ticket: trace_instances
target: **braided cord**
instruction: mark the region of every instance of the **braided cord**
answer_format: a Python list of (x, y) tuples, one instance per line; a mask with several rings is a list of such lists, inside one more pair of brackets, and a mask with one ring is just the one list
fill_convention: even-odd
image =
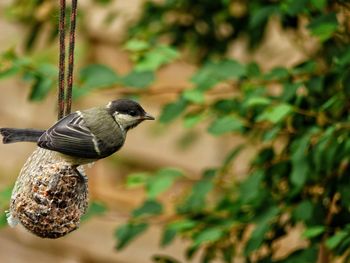
[(72, 98), (73, 80), (74, 64), (74, 60), (75, 38), (76, 25), (77, 9), (78, 0), (72, 0), (72, 8), (70, 22), (69, 48), (68, 67), (67, 85), (65, 103), (66, 104), (65, 115), (67, 115), (71, 112)]
[(64, 0), (60, 0), (60, 7), (59, 28), (59, 65), (58, 86), (58, 119), (61, 119), (64, 115), (64, 104), (65, 82), (65, 17), (66, 1)]

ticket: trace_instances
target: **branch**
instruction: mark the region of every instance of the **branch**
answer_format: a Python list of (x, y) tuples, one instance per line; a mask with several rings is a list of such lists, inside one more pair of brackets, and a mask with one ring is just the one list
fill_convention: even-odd
[[(329, 236), (329, 233), (326, 231), (322, 238), (322, 242), (321, 242), (319, 250), (318, 255), (317, 263), (326, 263), (330, 262), (330, 259), (331, 253), (327, 248), (325, 244), (325, 243)], [(338, 193), (334, 193), (336, 194), (333, 194), (331, 202), (329, 206), (329, 208), (325, 221), (326, 228), (327, 227), (332, 223), (333, 217), (336, 213), (337, 211), (336, 207), (336, 203), (339, 198), (339, 194)]]

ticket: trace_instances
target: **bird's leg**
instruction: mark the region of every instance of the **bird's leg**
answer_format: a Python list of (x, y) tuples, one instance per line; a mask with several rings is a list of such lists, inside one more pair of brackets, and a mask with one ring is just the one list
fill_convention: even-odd
[(85, 183), (87, 183), (88, 180), (86, 175), (82, 174), (78, 169), (78, 165), (76, 165), (72, 166), (73, 169), (76, 173), (84, 182)]

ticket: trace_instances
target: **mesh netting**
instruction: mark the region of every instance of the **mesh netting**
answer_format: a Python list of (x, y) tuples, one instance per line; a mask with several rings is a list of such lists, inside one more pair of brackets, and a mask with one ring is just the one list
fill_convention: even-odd
[(14, 227), (18, 222), (31, 232), (40, 237), (47, 238), (59, 238), (78, 228), (81, 216), (85, 213), (88, 205), (88, 193), (87, 178), (84, 173), (83, 169), (79, 167), (79, 171), (67, 162), (62, 159), (57, 153), (40, 148), (37, 148), (28, 159), (24, 165), (17, 180), (11, 196), (10, 210), (8, 213), (8, 224)]

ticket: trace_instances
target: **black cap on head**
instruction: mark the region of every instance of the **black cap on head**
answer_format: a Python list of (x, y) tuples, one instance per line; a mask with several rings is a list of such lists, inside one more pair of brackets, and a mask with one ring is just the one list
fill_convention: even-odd
[(118, 112), (122, 114), (127, 114), (133, 116), (145, 116), (146, 114), (145, 110), (136, 102), (132, 100), (128, 99), (120, 99), (112, 101), (108, 105), (108, 109), (111, 114)]

